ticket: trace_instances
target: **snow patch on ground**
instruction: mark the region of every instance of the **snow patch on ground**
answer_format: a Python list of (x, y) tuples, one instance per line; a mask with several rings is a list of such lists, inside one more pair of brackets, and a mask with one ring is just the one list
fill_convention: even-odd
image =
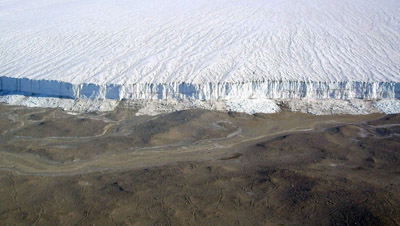
[(170, 113), (176, 111), (191, 109), (203, 109), (208, 110), (225, 111), (226, 109), (225, 103), (222, 101), (210, 101), (188, 100), (180, 100), (173, 99), (169, 100), (160, 100), (138, 101), (135, 102), (139, 109), (136, 115), (156, 115), (166, 113)]
[(357, 99), (347, 100), (313, 100), (305, 99), (301, 100), (295, 99), (290, 100), (285, 100), (280, 103), (288, 109), (286, 110), (290, 111), (308, 113), (318, 115), (343, 114), (361, 115), (375, 113), (382, 113), (389, 114), (400, 113), (400, 100), (372, 100), (374, 101)]
[(347, 114), (360, 115), (365, 114), (376, 113), (380, 111), (374, 107), (371, 101), (357, 99), (347, 100), (319, 100), (301, 99), (303, 100), (296, 99), (292, 99), (284, 101), (289, 111), (293, 111), (313, 114), (318, 115), (341, 114)]
[[(299, 99), (282, 99), (278, 100), (264, 99), (249, 99), (218, 101), (184, 100), (169, 99), (171, 100), (123, 100), (124, 107), (137, 110), (136, 115), (155, 115), (190, 109), (200, 109), (220, 111), (226, 111), (241, 112), (249, 114), (263, 113), (267, 114), (276, 113), (280, 111), (287, 111), (307, 113), (316, 115), (345, 114), (359, 115), (375, 113), (395, 114), (400, 113), (400, 100), (378, 100), (374, 101), (357, 99), (347, 100), (321, 100)], [(76, 100), (63, 98), (32, 96), (16, 95), (0, 95), (0, 103), (5, 103), (11, 105), (17, 105), (31, 107), (60, 108), (66, 111), (75, 112), (112, 111), (122, 102), (117, 100), (102, 100), (80, 99)]]
[(226, 102), (226, 109), (229, 111), (240, 112), (249, 113), (247, 114), (263, 113), (267, 113), (267, 114), (279, 112), (280, 110), (279, 106), (277, 105), (275, 101), (266, 99), (240, 99), (238, 100), (230, 100)]
[(28, 96), (20, 95), (17, 94), (13, 95), (6, 95), (0, 96), (0, 102), (5, 103), (11, 105), (16, 105), (30, 107), (56, 108), (60, 108), (66, 111), (81, 112), (104, 111), (110, 111), (114, 109), (118, 105), (119, 101), (113, 100), (105, 100), (101, 101), (97, 100), (82, 100), (84, 99), (77, 100), (61, 98), (50, 97)]
[(374, 106), (381, 111), (387, 114), (399, 114), (400, 112), (400, 100), (382, 100), (374, 103)]
[(276, 113), (282, 111), (286, 111), (299, 112), (317, 115), (345, 114), (358, 115), (362, 115), (374, 113), (380, 113), (391, 114), (400, 113), (400, 100), (378, 100), (374, 101), (357, 99), (347, 100), (320, 100), (298, 99), (273, 100), (269, 99), (248, 99), (221, 101), (178, 100), (173, 100), (161, 100), (139, 101), (135, 101), (138, 111), (135, 115), (154, 115), (195, 108), (201, 109), (223, 111), (243, 112), (249, 114), (263, 113), (268, 114)]

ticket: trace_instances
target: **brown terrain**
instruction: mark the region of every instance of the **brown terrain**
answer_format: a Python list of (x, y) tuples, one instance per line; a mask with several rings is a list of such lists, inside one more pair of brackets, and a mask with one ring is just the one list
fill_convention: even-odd
[(189, 110), (155, 116), (135, 116), (135, 109), (125, 108), (123, 103), (114, 112), (71, 114), (58, 109), (42, 109), (0, 105), (0, 225), (400, 225), (400, 115), (370, 115), (360, 116), (342, 115), (316, 116), (307, 114), (283, 112), (269, 115), (260, 114), (254, 115), (198, 110)]

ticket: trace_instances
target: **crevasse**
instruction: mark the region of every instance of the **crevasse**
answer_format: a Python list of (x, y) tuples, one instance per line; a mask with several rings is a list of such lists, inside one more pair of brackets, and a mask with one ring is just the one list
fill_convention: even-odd
[(80, 84), (74, 84), (51, 80), (34, 80), (26, 78), (15, 78), (2, 76), (0, 79), (0, 91), (3, 93), (15, 93), (27, 95), (34, 95), (78, 99), (85, 99), (102, 100), (107, 99), (122, 100), (126, 99), (131, 100), (181, 99), (206, 100), (262, 99), (293, 99), (297, 98), (308, 99), (335, 99), (339, 100), (360, 99), (370, 100), (385, 99), (400, 99), (400, 83), (396, 82), (374, 82), (352, 81), (328, 82), (306, 81), (281, 81), (265, 80), (246, 82), (237, 82), (233, 83), (225, 82), (212, 82), (200, 84), (194, 84), (182, 82), (176, 82), (161, 84), (148, 83), (126, 84), (92, 84), (88, 83)]

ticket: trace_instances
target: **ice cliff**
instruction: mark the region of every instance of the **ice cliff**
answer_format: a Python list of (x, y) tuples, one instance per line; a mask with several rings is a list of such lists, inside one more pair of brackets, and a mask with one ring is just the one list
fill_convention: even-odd
[(255, 99), (290, 99), (294, 98), (323, 99), (335, 99), (339, 100), (360, 99), (372, 100), (381, 99), (400, 99), (400, 83), (392, 82), (359, 82), (355, 81), (337, 82), (269, 81), (259, 81), (230, 83), (226, 82), (216, 83), (211, 82), (203, 84), (178, 83), (156, 84), (151, 83), (137, 84), (124, 84), (126, 85), (112, 84), (101, 85), (95, 84), (85, 84), (74, 85), (70, 83), (57, 81), (39, 80), (33, 80), (26, 78), (22, 78), (0, 77), (0, 90), (4, 92), (32, 95), (78, 99), (85, 99), (102, 100), (106, 99), (121, 100), (127, 99), (132, 100), (178, 99), (207, 100)]

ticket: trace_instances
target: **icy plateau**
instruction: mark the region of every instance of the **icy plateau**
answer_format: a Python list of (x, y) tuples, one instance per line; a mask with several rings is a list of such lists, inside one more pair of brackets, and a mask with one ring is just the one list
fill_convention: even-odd
[[(115, 106), (114, 102), (122, 100), (139, 101), (167, 101), (178, 109), (201, 106), (219, 110), (219, 102), (224, 102), (225, 110), (245, 111), (250, 113), (279, 111), (278, 102), (285, 101), (286, 108), (303, 111), (311, 105), (324, 106), (325, 113), (365, 113), (378, 112), (395, 113), (400, 111), (400, 1), (394, 0), (163, 0), (0, 0), (0, 81), (1, 101), (13, 104), (34, 103), (38, 106), (47, 107), (56, 102), (55, 106), (71, 110), (73, 105), (91, 102), (90, 109), (95, 105)], [(344, 101), (352, 110), (333, 110)], [(21, 100), (30, 96), (39, 96), (46, 99)]]

